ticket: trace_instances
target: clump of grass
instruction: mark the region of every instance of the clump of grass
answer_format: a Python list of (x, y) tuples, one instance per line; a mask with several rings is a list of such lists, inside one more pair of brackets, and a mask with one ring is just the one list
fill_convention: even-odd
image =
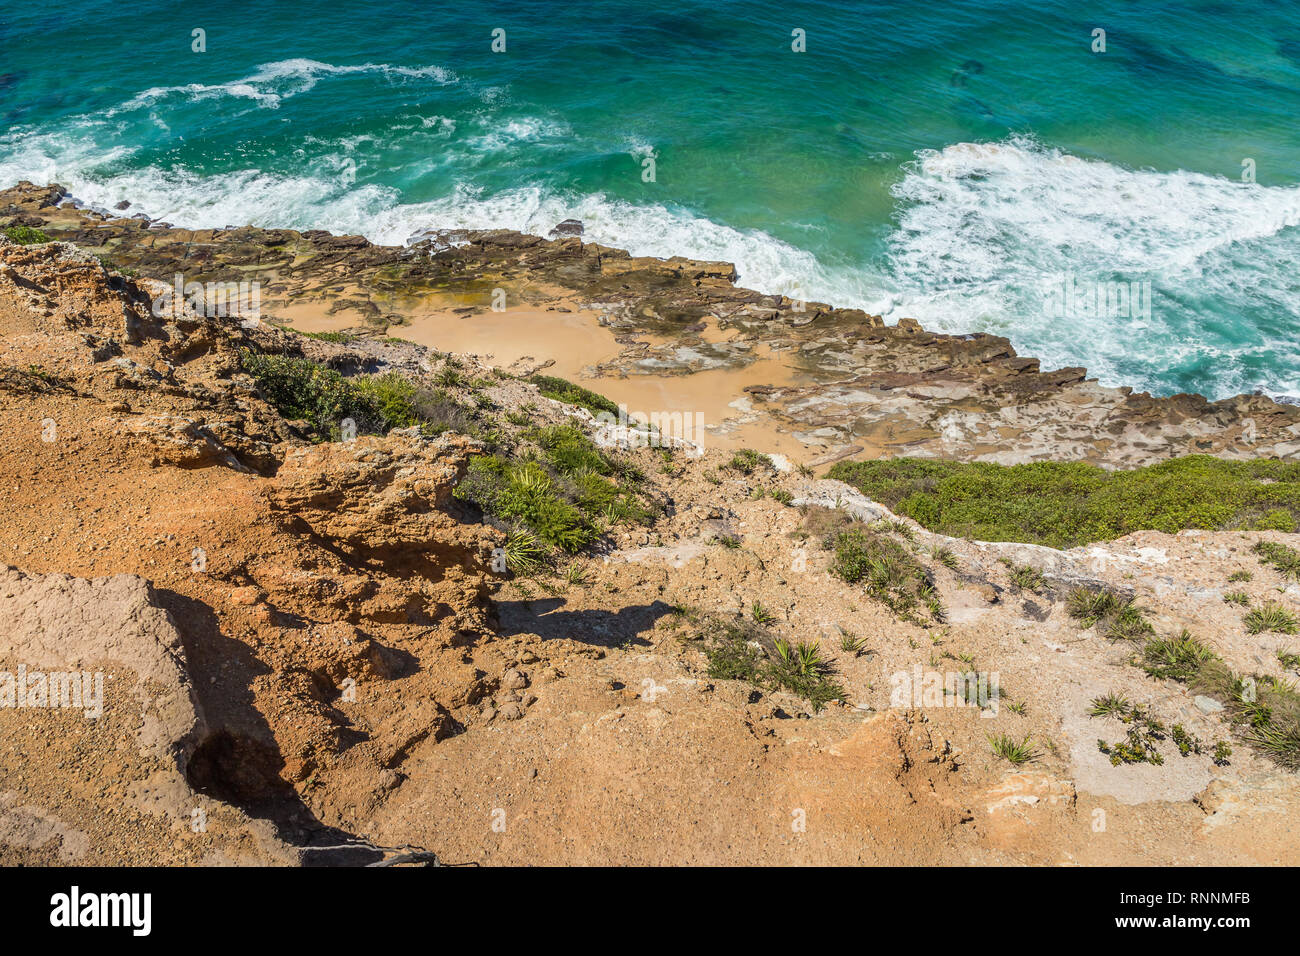
[(1030, 736), (1025, 736), (1022, 740), (1017, 740), (1006, 734), (1001, 734), (995, 737), (991, 736), (988, 738), (993, 754), (1017, 766), (1036, 759), (1039, 755), (1033, 748)]
[(1284, 649), (1277, 649), (1276, 654), (1277, 658), (1282, 667), (1289, 670), (1295, 670), (1300, 671), (1300, 654), (1295, 653)]
[(860, 656), (868, 650), (868, 644), (865, 637), (860, 637), (845, 633), (841, 639), (841, 649), (846, 652), (851, 653), (856, 657)]
[(289, 328), (288, 331), (303, 337), (335, 344), (347, 344), (354, 340), (354, 336), (346, 332), (340, 331), (318, 332), (303, 331), (297, 329)]
[(1141, 666), (1150, 676), (1186, 682), (1197, 676), (1205, 665), (1216, 658), (1216, 654), (1184, 629), (1178, 638), (1159, 638), (1148, 641), (1141, 651)]
[(1195, 692), (1206, 694), (1224, 703), (1228, 717), (1236, 723), (1247, 725), (1241, 735), (1254, 747), (1287, 769), (1300, 770), (1300, 694), (1294, 684), (1283, 679), (1256, 676), (1244, 677), (1236, 674), (1211, 650), (1184, 631), (1179, 638), (1150, 640), (1142, 652), (1142, 665), (1152, 676), (1185, 682)]
[(3, 235), (11, 241), (21, 245), (47, 243), (52, 241), (51, 237), (40, 229), (23, 225), (9, 226), (3, 230)]
[(1243, 619), (1247, 632), (1253, 635), (1268, 632), (1287, 634), (1295, 634), (1300, 627), (1294, 615), (1281, 605), (1270, 602), (1260, 607), (1250, 610)]
[(1132, 711), (1132, 705), (1126, 696), (1113, 692), (1093, 699), (1091, 707), (1088, 712), (1091, 717), (1112, 717), (1123, 719), (1128, 718)]
[[(1009, 466), (986, 463), (902, 458), (836, 463), (827, 475), (847, 482), (875, 500), (937, 533), (989, 541), (1019, 541), (1064, 548), (1113, 539), (1141, 529), (1173, 533), (1189, 528), (1216, 529), (1267, 526), (1293, 531), (1300, 516), (1300, 463), (1275, 460), (1229, 461), (1205, 455), (1193, 455), (1127, 471), (1110, 471), (1080, 462), (1038, 462)], [(1300, 560), (1296, 561), (1294, 577), (1300, 578)]]
[(609, 526), (624, 522), (645, 522), (652, 513), (628, 483), (628, 470), (604, 454), (583, 432), (570, 425), (557, 425), (521, 433), (521, 439), (536, 444), (536, 449), (513, 458), (500, 453), (477, 456), (470, 463), (465, 477), (453, 492), (456, 497), (474, 504), (484, 512), (531, 531), (545, 544), (575, 554), (597, 539)]
[(1229, 575), (1228, 581), (1232, 583), (1252, 581), (1253, 575), (1250, 571), (1244, 570), (1238, 570)]
[(587, 409), (594, 415), (604, 412), (615, 415), (620, 411), (617, 404), (605, 397), (560, 377), (538, 374), (530, 377), (528, 381), (537, 387), (540, 394), (547, 398)]
[(516, 529), (509, 532), (503, 546), (506, 567), (514, 574), (530, 574), (542, 568), (546, 564), (547, 550), (531, 531)]
[(776, 621), (776, 617), (771, 611), (767, 609), (758, 601), (753, 601), (751, 608), (751, 615), (755, 623), (763, 625), (772, 623)]
[(1013, 564), (1010, 570), (1009, 577), (1012, 584), (1018, 588), (1036, 593), (1041, 592), (1046, 585), (1045, 579), (1041, 572), (1033, 567)]
[(846, 690), (834, 679), (834, 669), (823, 659), (816, 643), (801, 642), (793, 645), (783, 640), (774, 640), (760, 625), (742, 621), (733, 622), (711, 617), (704, 622), (709, 677), (741, 680), (760, 687), (786, 690), (808, 700), (815, 711), (820, 711), (832, 700), (846, 700)]
[(1250, 597), (1245, 591), (1233, 591), (1223, 594), (1223, 600), (1225, 603), (1243, 606), (1250, 606)]
[(951, 570), (957, 570), (959, 567), (959, 562), (955, 553), (949, 548), (945, 546), (936, 546), (931, 549), (931, 556), (940, 563)]
[(724, 467), (745, 475), (751, 475), (758, 467), (774, 468), (770, 457), (753, 449), (745, 448), (734, 454)]
[(792, 493), (784, 489), (777, 488), (771, 491), (771, 497), (775, 500), (784, 505), (789, 505), (793, 499)]
[(1258, 555), (1261, 563), (1273, 567), (1284, 578), (1289, 579), (1300, 580), (1300, 551), (1284, 544), (1268, 541), (1258, 541), (1251, 550)]
[(862, 583), (870, 594), (897, 614), (909, 615), (918, 604), (925, 604), (934, 620), (942, 620), (943, 610), (932, 580), (910, 551), (891, 539), (873, 531), (856, 528), (838, 533), (833, 540), (835, 554), (830, 571), (848, 584)]
[(1117, 640), (1121, 639), (1134, 640), (1146, 637), (1155, 632), (1143, 615), (1142, 609), (1131, 600), (1104, 589), (1096, 590), (1081, 587), (1071, 591), (1066, 602), (1067, 613), (1084, 627), (1097, 626), (1099, 633), (1110, 639)]

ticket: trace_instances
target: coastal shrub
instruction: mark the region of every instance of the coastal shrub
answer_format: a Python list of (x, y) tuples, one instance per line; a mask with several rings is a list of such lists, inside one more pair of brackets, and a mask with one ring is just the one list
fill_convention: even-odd
[(587, 547), (609, 526), (624, 522), (645, 522), (651, 515), (650, 507), (642, 503), (631, 486), (621, 482), (635, 480), (628, 470), (603, 453), (579, 428), (566, 424), (526, 430), (519, 437), (528, 445), (524, 452), (511, 457), (501, 452), (476, 457), (471, 461), (464, 479), (455, 490), (454, 495), (479, 507), (484, 512), (530, 532), (547, 545), (573, 554)]
[(1252, 551), (1259, 556), (1260, 563), (1273, 567), (1283, 578), (1300, 580), (1300, 551), (1286, 545), (1269, 541), (1259, 541), (1253, 546)]
[(988, 737), (993, 754), (1017, 766), (1036, 759), (1039, 755), (1033, 748), (1030, 735), (1018, 740), (1006, 734)]
[(343, 419), (352, 418), (359, 434), (383, 434), (393, 428), (403, 428), (419, 425), (425, 434), (434, 435), (450, 429), (473, 435), (476, 431), (471, 414), (442, 392), (421, 387), (395, 372), (374, 376), (346, 377), (334, 369), (308, 359), (243, 350), (241, 354), (241, 366), (255, 381), (262, 396), (289, 420), (305, 420), (321, 439), (338, 439)]
[(1038, 462), (1010, 466), (907, 458), (837, 463), (827, 473), (937, 533), (993, 541), (1020, 541), (1062, 548), (1109, 540), (1143, 529), (1173, 533), (1186, 529), (1251, 529), (1261, 525), (1285, 530), (1300, 519), (1300, 463), (1276, 460), (1228, 461), (1204, 455), (1193, 455), (1132, 470), (1111, 472), (1086, 463)]
[[(1212, 697), (1225, 705), (1225, 717), (1241, 727), (1241, 736), (1256, 749), (1267, 755), (1284, 768), (1300, 771), (1300, 693), (1294, 683), (1282, 678), (1258, 675), (1243, 676), (1236, 673), (1207, 646), (1185, 630), (1176, 638), (1158, 638), (1147, 641), (1138, 660), (1150, 676), (1186, 683), (1191, 692)], [(1216, 759), (1226, 759), (1232, 748), (1216, 748)]]
[(286, 330), (296, 334), (311, 339), (334, 344), (347, 344), (353, 341), (355, 337), (349, 333), (340, 331), (318, 332), (304, 331), (290, 328)]
[(773, 464), (770, 457), (753, 449), (745, 448), (736, 453), (724, 466), (745, 475), (751, 475), (757, 468), (762, 467), (772, 468)]
[(337, 437), (342, 419), (350, 417), (356, 422), (358, 433), (379, 433), (383, 427), (383, 420), (379, 410), (368, 398), (362, 398), (348, 380), (336, 370), (309, 360), (243, 350), (240, 362), (245, 372), (253, 377), (263, 398), (275, 407), (286, 419), (305, 420), (322, 437)]
[(944, 613), (931, 577), (908, 549), (896, 541), (870, 529), (852, 528), (838, 533), (833, 539), (834, 558), (830, 567), (832, 573), (848, 584), (862, 583), (870, 595), (901, 616), (909, 617), (917, 604), (923, 604), (936, 622), (942, 620)]
[(1067, 596), (1066, 607), (1067, 613), (1083, 627), (1098, 626), (1098, 632), (1111, 640), (1126, 639), (1133, 640), (1147, 637), (1154, 633), (1153, 628), (1143, 615), (1143, 610), (1130, 599), (1122, 597), (1108, 590), (1097, 590), (1081, 587), (1072, 590)]
[(528, 381), (538, 387), (540, 394), (548, 398), (587, 409), (594, 415), (603, 412), (617, 415), (619, 411), (617, 404), (605, 397), (560, 377), (537, 374), (530, 377)]
[(2, 232), (9, 240), (19, 244), (31, 244), (46, 243), (52, 241), (50, 236), (40, 229), (22, 225), (6, 227)]
[(740, 680), (761, 688), (785, 690), (809, 701), (814, 711), (821, 711), (830, 701), (847, 699), (846, 692), (835, 678), (833, 667), (822, 658), (820, 650), (815, 643), (799, 642), (793, 645), (782, 639), (774, 639), (766, 629), (755, 623), (710, 617), (701, 622), (709, 675), (714, 678)]

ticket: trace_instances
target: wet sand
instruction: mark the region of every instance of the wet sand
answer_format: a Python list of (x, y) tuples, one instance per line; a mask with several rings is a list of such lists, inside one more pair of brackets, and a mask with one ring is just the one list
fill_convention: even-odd
[[(702, 414), (705, 433), (691, 438), (710, 448), (735, 449), (746, 447), (782, 454), (798, 463), (817, 456), (823, 449), (809, 448), (787, 433), (779, 431), (770, 417), (754, 409), (744, 387), (751, 385), (780, 385), (794, 382), (798, 373), (786, 364), (783, 356), (762, 345), (755, 349), (755, 361), (743, 368), (714, 369), (681, 375), (631, 374), (622, 377), (594, 375), (593, 367), (616, 359), (624, 350), (611, 330), (599, 324), (596, 312), (579, 310), (565, 312), (519, 306), (500, 312), (459, 313), (447, 308), (415, 310), (408, 313), (408, 324), (390, 327), (388, 333), (438, 350), (472, 354), (493, 366), (508, 367), (523, 362), (534, 366), (552, 362), (543, 372), (569, 379), (626, 406), (632, 419), (644, 419), (651, 415), (680, 413), (693, 423)], [(345, 311), (328, 316), (321, 305), (297, 304), (275, 310), (275, 316), (301, 331), (324, 332), (366, 328), (358, 313)], [(723, 341), (731, 336), (711, 325), (702, 338), (711, 342)], [(638, 340), (659, 344), (665, 340), (639, 334)]]

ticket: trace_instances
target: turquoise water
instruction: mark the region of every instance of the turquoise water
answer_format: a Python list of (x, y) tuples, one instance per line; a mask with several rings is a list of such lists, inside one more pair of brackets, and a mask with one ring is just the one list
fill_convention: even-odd
[[(950, 331), (997, 331), (1049, 366), (1084, 364), (1103, 381), (1168, 393), (1300, 392), (1300, 3), (1126, 2), (782, 3), (460, 3), (210, 3), (183, 11), (166, 2), (50, 2), (0, 13), (0, 183), (62, 181), (81, 200), (106, 208), (125, 198), (150, 216), (202, 228), (244, 223), (355, 232), (396, 244), (430, 227), (508, 227), (545, 234), (561, 218), (582, 218), (588, 236), (638, 253), (734, 260), (746, 286), (902, 317)], [(1107, 315), (1052, 307), (1048, 290), (1074, 283), (1150, 283), (1150, 306)], [(806, 53), (791, 51), (794, 29), (806, 30)], [(194, 29), (206, 30), (206, 52), (191, 52)], [(1092, 52), (1095, 28), (1106, 30), (1106, 52)], [(495, 28), (505, 30), (505, 52), (490, 49)], [(1249, 159), (1257, 182), (1241, 181)]]

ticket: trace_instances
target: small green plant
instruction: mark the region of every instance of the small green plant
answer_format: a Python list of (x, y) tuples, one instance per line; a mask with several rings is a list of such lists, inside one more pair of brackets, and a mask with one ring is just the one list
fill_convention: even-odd
[(771, 469), (774, 466), (770, 457), (753, 449), (745, 448), (738, 452), (726, 463), (725, 467), (745, 475), (750, 475), (761, 466)]
[(859, 637), (846, 633), (841, 637), (841, 649), (846, 652), (851, 653), (856, 657), (860, 656), (867, 651), (868, 647), (867, 641), (865, 637)]
[(532, 532), (525, 530), (515, 530), (508, 533), (503, 548), (506, 567), (514, 574), (530, 574), (540, 569), (545, 564), (546, 549)]
[(959, 562), (955, 553), (949, 548), (945, 546), (936, 546), (931, 549), (931, 556), (937, 561), (953, 571), (959, 569)]
[(1176, 638), (1159, 638), (1148, 641), (1142, 649), (1141, 658), (1142, 667), (1151, 676), (1164, 679), (1171, 679), (1185, 682), (1197, 676), (1205, 665), (1215, 659), (1215, 653), (1185, 630)]
[(1232, 583), (1252, 581), (1253, 575), (1250, 571), (1244, 570), (1239, 570), (1234, 572), (1229, 576), (1228, 581)]
[(1288, 650), (1278, 649), (1276, 653), (1277, 658), (1282, 667), (1289, 670), (1295, 670), (1300, 671), (1300, 654), (1295, 653)]
[(1226, 592), (1223, 596), (1224, 603), (1246, 606), (1250, 606), (1250, 597), (1245, 591)]
[(1280, 543), (1268, 541), (1259, 541), (1253, 546), (1252, 551), (1259, 556), (1260, 562), (1274, 568), (1283, 578), (1300, 580), (1300, 551)]
[(1020, 566), (1012, 565), (1009, 577), (1012, 584), (1021, 589), (1037, 593), (1041, 591), (1046, 585), (1045, 579), (1041, 572), (1030, 566)]
[(1021, 740), (1017, 740), (1006, 734), (1001, 734), (995, 737), (991, 736), (988, 738), (993, 754), (1017, 766), (1036, 759), (1038, 755), (1033, 749), (1030, 736), (1026, 736)]
[(786, 490), (778, 488), (771, 491), (771, 497), (775, 500), (784, 505), (789, 505), (793, 499), (793, 494)]
[(776, 621), (776, 616), (759, 602), (754, 600), (751, 607), (751, 614), (755, 623), (763, 625), (772, 623)]
[(50, 236), (41, 230), (30, 226), (17, 225), (8, 227), (3, 230), (3, 235), (11, 241), (21, 245), (47, 243), (52, 241)]
[(1221, 741), (1216, 744), (1212, 759), (1215, 764), (1221, 766), (1227, 765), (1232, 752), (1232, 748), (1230, 744), (1225, 741)]
[(1088, 713), (1093, 717), (1114, 717), (1120, 719), (1127, 719), (1132, 711), (1132, 705), (1126, 696), (1111, 691), (1105, 695), (1095, 698)]
[(1027, 704), (1023, 701), (1008, 701), (1005, 705), (1010, 712), (1019, 716), (1024, 716), (1027, 711)]
[(1268, 632), (1287, 634), (1296, 634), (1300, 627), (1294, 615), (1280, 605), (1270, 602), (1260, 607), (1250, 610), (1243, 619), (1247, 632), (1251, 634), (1258, 634)]
[(1180, 724), (1174, 724), (1170, 731), (1170, 738), (1177, 747), (1181, 755), (1186, 757), (1192, 754), (1202, 754), (1204, 746), (1202, 740), (1189, 732)]
[(443, 366), (434, 376), (434, 382), (439, 386), (445, 388), (451, 388), (458, 387), (465, 384), (465, 379), (461, 372), (448, 361)]
[[(830, 701), (847, 699), (845, 689), (833, 678), (833, 668), (823, 660), (816, 644), (803, 642), (793, 645), (781, 639), (773, 641), (761, 626), (747, 622), (732, 622), (710, 617), (703, 622), (710, 677), (743, 680), (755, 686), (784, 689), (808, 700), (815, 711), (821, 711)], [(764, 650), (764, 646), (772, 648), (769, 656)]]
[(1098, 750), (1108, 756), (1112, 765), (1117, 767), (1121, 764), (1148, 763), (1155, 765), (1163, 765), (1164, 759), (1155, 746), (1156, 734), (1144, 734), (1141, 728), (1133, 727), (1128, 730), (1125, 740), (1110, 744), (1102, 739), (1098, 739)]
[(576, 563), (570, 563), (565, 570), (565, 580), (568, 585), (573, 586), (579, 586), (587, 583), (587, 574), (586, 570), (583, 566)]
[(1131, 599), (1123, 598), (1107, 590), (1094, 590), (1086, 588), (1077, 588), (1068, 593), (1066, 605), (1067, 613), (1084, 627), (1098, 626), (1098, 632), (1110, 639), (1139, 639), (1154, 633), (1153, 629), (1143, 616), (1142, 611)]

